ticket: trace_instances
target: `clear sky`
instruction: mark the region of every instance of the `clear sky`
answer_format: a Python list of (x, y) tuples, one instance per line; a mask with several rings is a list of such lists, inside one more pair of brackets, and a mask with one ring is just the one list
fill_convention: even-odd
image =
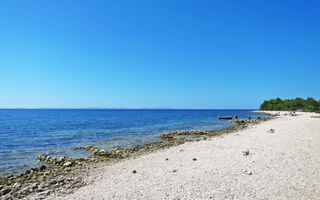
[(113, 1), (47, 0), (31, 1), (5, 0), (0, 2), (0, 107), (5, 108), (25, 107), (29, 108), (46, 107), (50, 108), (59, 107), (69, 108), (90, 107), (117, 108), (258, 108), (263, 100), (276, 97), (287, 98), (311, 96), (320, 99), (320, 1), (289, 0), (285, 1), (211, 1), (165, 0), (125, 1), (117, 0)]

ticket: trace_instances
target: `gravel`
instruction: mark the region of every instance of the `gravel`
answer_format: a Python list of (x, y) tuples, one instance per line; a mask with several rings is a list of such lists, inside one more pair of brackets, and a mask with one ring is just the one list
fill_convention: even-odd
[[(52, 193), (47, 199), (244, 199), (248, 200), (263, 199), (320, 199), (320, 120), (315, 118), (310, 118), (311, 113), (299, 113), (298, 117), (284, 116), (249, 127), (236, 133), (227, 134), (222, 137), (214, 137), (208, 140), (184, 144), (134, 158), (127, 159), (117, 163), (100, 167), (89, 175), (94, 182), (77, 190), (73, 193), (65, 196), (56, 196)], [(245, 149), (250, 149), (250, 155), (244, 158), (241, 152)], [(271, 128), (277, 130), (277, 134), (266, 133)], [(140, 172), (134, 174), (127, 170), (131, 168)], [(193, 158), (197, 158), (197, 162), (193, 162)], [(165, 160), (170, 156), (170, 162)], [(173, 173), (173, 169), (178, 171)]]

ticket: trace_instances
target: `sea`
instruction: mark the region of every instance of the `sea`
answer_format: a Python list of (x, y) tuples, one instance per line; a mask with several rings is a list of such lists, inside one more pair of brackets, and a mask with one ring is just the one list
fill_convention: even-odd
[(266, 116), (264, 114), (249, 112), (251, 110), (187, 110), (165, 109), (0, 109), (0, 176), (16, 175), (26, 170), (41, 164), (36, 159), (37, 155), (42, 154), (53, 156), (64, 156), (73, 158), (91, 156), (90, 152), (83, 150), (74, 150), (74, 147), (93, 145), (104, 149), (111, 150), (117, 147), (130, 147), (160, 141), (159, 136), (162, 133), (178, 130), (220, 130), (233, 126), (233, 124), (229, 124), (227, 120), (218, 120), (217, 116), (239, 116), (239, 119), (246, 119), (250, 116), (253, 119)]

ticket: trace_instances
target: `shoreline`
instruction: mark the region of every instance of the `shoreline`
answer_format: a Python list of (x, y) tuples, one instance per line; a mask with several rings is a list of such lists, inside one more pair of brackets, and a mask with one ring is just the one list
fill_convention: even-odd
[(319, 116), (319, 114), (297, 112), (298, 116), (284, 116), (282, 111), (279, 116), (258, 125), (254, 125), (233, 133), (222, 135), (197, 142), (191, 142), (139, 156), (126, 159), (111, 165), (103, 165), (90, 171), (87, 177), (92, 183), (78, 189), (71, 194), (63, 196), (56, 194), (49, 195), (47, 199), (174, 199), (320, 199), (320, 193), (320, 165), (319, 150), (320, 134), (320, 126), (319, 119), (311, 116)]
[(43, 198), (52, 193), (69, 193), (86, 184), (81, 177), (97, 165), (101, 164), (106, 165), (112, 164), (125, 159), (144, 155), (164, 149), (190, 142), (205, 140), (211, 137), (219, 136), (223, 134), (234, 132), (245, 128), (249, 125), (256, 124), (267, 119), (267, 117), (265, 117), (260, 120), (241, 120), (234, 126), (220, 130), (212, 131), (193, 130), (189, 131), (175, 131), (162, 134), (159, 136), (163, 141), (142, 145), (138, 145), (131, 148), (117, 148), (111, 151), (102, 150), (91, 146), (77, 148), (80, 149), (84, 149), (93, 152), (91, 157), (73, 159), (64, 157), (51, 157), (40, 154), (37, 159), (50, 165), (49, 167), (42, 165), (38, 168), (34, 167), (17, 176), (0, 177), (0, 190), (5, 192), (1, 192), (7, 199), (14, 198), (22, 198), (37, 193), (39, 198)]
[[(148, 143), (161, 141), (158, 136), (162, 133), (179, 130), (195, 130), (199, 129), (204, 130), (213, 130), (224, 129), (233, 125), (228, 125), (227, 120), (217, 120), (216, 117), (210, 117), (220, 115), (218, 110), (205, 110), (205, 112), (185, 112), (185, 109), (172, 112), (166, 112), (158, 114), (154, 114), (154, 112), (143, 112), (144, 118), (140, 120), (147, 120), (147, 124), (143, 125), (136, 121), (134, 116), (128, 120), (124, 119), (126, 112), (106, 113), (81, 111), (79, 114), (83, 114), (88, 113), (91, 117), (89, 117), (89, 128), (83, 127), (78, 118), (67, 120), (69, 115), (74, 116), (73, 112), (67, 113), (66, 117), (60, 122), (47, 130), (48, 116), (55, 117), (61, 112), (47, 113), (39, 113), (48, 115), (44, 120), (43, 125), (39, 124), (39, 129), (29, 125), (23, 127), (13, 126), (11, 132), (5, 137), (9, 140), (0, 148), (4, 151), (0, 177), (16, 176), (42, 164), (37, 161), (36, 157), (40, 154), (59, 157), (64, 156), (72, 158), (82, 158), (91, 156), (90, 152), (82, 150), (74, 150), (74, 147), (82, 147), (86, 145), (92, 145), (104, 149), (111, 150), (119, 146), (127, 148)], [(30, 137), (25, 133), (23, 137), (25, 142), (19, 142), (19, 150), (16, 151), (17, 142), (11, 141), (10, 133), (18, 135), (22, 133), (22, 127), (25, 132), (33, 132), (34, 136)], [(99, 120), (97, 124), (92, 127), (93, 115), (107, 115), (102, 119), (106, 120), (113, 115), (117, 115), (117, 120), (108, 122), (107, 125)], [(225, 115), (231, 112), (233, 116), (243, 113), (254, 118), (264, 115), (251, 113), (246, 110), (230, 110), (230, 112), (220, 114)], [(5, 120), (4, 124), (10, 125), (10, 123), (14, 118), (13, 114), (9, 112), (10, 117), (0, 120)], [(165, 122), (161, 120), (152, 124), (149, 122), (158, 118), (160, 119), (164, 118)], [(58, 139), (52, 142), (59, 131), (63, 132), (57, 136), (64, 139)], [(75, 130), (73, 132), (73, 127), (69, 127), (70, 120), (72, 121)], [(63, 131), (65, 125), (67, 130), (72, 128), (72, 131)], [(31, 112), (37, 117), (39, 112)], [(30, 143), (35, 144), (35, 148), (31, 145), (25, 145)], [(20, 113), (26, 115), (31, 113)], [(42, 134), (40, 127), (44, 130)], [(178, 117), (176, 119), (172, 118), (174, 116)], [(113, 123), (119, 123), (119, 126)], [(105, 126), (111, 127), (105, 129)], [(169, 121), (170, 115), (172, 119)], [(121, 128), (122, 124), (125, 128)], [(129, 127), (127, 123), (131, 124)]]

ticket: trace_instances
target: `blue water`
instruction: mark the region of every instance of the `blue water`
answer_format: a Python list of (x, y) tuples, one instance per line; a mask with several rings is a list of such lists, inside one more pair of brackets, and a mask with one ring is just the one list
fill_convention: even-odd
[(245, 110), (143, 110), (89, 109), (0, 109), (0, 176), (17, 173), (29, 168), (39, 165), (36, 156), (42, 153), (54, 156), (81, 157), (90, 155), (90, 153), (82, 150), (73, 150), (73, 147), (93, 145), (106, 149), (112, 149), (118, 146), (128, 147), (136, 145), (159, 141), (158, 137), (160, 133), (177, 130), (189, 130), (193, 129), (214, 130), (225, 128), (231, 126), (228, 121), (215, 119), (219, 116), (232, 116), (237, 115), (244, 118), (251, 116), (254, 118), (265, 115), (248, 112)]

